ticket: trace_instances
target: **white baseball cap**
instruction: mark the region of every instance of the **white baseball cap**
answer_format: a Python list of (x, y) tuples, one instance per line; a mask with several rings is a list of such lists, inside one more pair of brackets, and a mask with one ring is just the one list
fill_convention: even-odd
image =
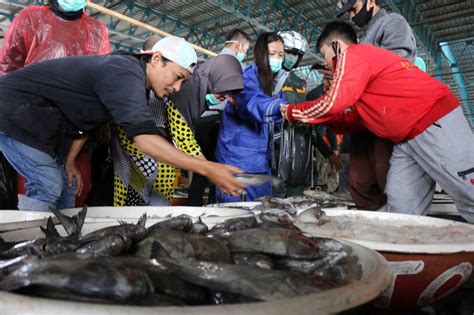
[(187, 70), (192, 74), (195, 67), (197, 63), (197, 55), (194, 49), (191, 44), (187, 42), (184, 38), (173, 36), (169, 36), (160, 40), (153, 46), (151, 50), (145, 51), (140, 52), (139, 54), (150, 54), (160, 52), (163, 57), (181, 66)]

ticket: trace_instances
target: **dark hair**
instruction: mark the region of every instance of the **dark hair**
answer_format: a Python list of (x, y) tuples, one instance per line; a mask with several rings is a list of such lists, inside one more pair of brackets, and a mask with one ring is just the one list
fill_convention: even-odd
[(320, 50), (322, 46), (328, 42), (338, 38), (348, 44), (357, 43), (357, 35), (355, 29), (348, 23), (340, 21), (332, 21), (326, 25), (318, 39), (316, 49)]
[[(138, 55), (140, 56), (140, 60), (145, 63), (150, 63), (152, 58), (153, 54), (150, 53), (146, 54)], [(162, 61), (164, 67), (170, 60), (162, 56)]]
[(234, 29), (226, 36), (225, 41), (239, 41), (243, 39), (249, 42), (250, 42), (250, 37), (246, 32), (241, 29)]
[(159, 35), (154, 34), (147, 38), (148, 39), (144, 42), (143, 47), (142, 49), (145, 51), (151, 50), (153, 47), (161, 38)]
[(270, 67), (269, 61), (269, 57), (268, 44), (278, 41), (284, 42), (282, 38), (278, 34), (274, 32), (269, 32), (263, 33), (257, 38), (254, 49), (254, 57), (257, 68), (260, 85), (265, 93), (271, 96), (273, 88), (273, 74)]

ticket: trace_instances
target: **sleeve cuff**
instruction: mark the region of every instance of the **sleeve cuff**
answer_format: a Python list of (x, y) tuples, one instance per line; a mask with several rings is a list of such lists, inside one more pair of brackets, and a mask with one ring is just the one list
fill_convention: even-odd
[(281, 117), (280, 110), (281, 106), (283, 105), (287, 105), (287, 103), (283, 102), (278, 102), (276, 106), (275, 105), (273, 109), (272, 110), (272, 116), (276, 116), (280, 115)]
[(144, 126), (123, 126), (125, 130), (128, 139), (132, 141), (134, 137), (139, 135), (146, 134), (158, 135), (163, 136), (159, 129), (153, 125), (148, 125)]

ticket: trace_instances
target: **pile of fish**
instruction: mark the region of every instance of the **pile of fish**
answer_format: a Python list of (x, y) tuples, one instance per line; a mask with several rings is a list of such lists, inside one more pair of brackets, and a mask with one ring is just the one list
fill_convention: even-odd
[(257, 211), (279, 209), (284, 210), (293, 216), (309, 208), (317, 207), (322, 209), (327, 208), (331, 208), (342, 207), (347, 208), (353, 206), (353, 202), (347, 197), (345, 193), (341, 193), (337, 195), (318, 191), (309, 191), (307, 192), (312, 195), (298, 196), (294, 196), (286, 198), (281, 198), (269, 196), (260, 197), (253, 202), (242, 202), (217, 204), (213, 205), (214, 207), (234, 208), (246, 210)]
[[(362, 275), (361, 266), (348, 247), (335, 240), (324, 238), (311, 238), (304, 236), (294, 223), (298, 218), (291, 218), (287, 211), (262, 211), (261, 215), (230, 219), (209, 229), (201, 220), (194, 222), (192, 217), (181, 215), (146, 227), (146, 213), (141, 217), (137, 224), (121, 222), (117, 225), (104, 228), (82, 236), (81, 231), (87, 212), (86, 207), (75, 216), (69, 217), (57, 211), (52, 211), (67, 232), (67, 236), (61, 236), (50, 217), (46, 227), (41, 228), (44, 234), (43, 238), (15, 243), (0, 241), (0, 290), (45, 297), (97, 303), (113, 303), (133, 305), (203, 305), (269, 301), (314, 293), (340, 286), (360, 279)], [(317, 220), (325, 217), (318, 208), (311, 208), (301, 215)]]

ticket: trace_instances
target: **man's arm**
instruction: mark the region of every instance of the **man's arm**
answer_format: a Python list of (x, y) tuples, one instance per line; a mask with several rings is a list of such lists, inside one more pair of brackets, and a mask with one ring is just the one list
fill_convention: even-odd
[(135, 136), (133, 140), (140, 151), (150, 156), (154, 159), (181, 169), (189, 170), (200, 174), (209, 178), (210, 181), (221, 187), (222, 191), (236, 196), (236, 191), (245, 188), (245, 185), (243, 185), (234, 178), (233, 174), (242, 172), (241, 170), (235, 167), (203, 160), (202, 159), (189, 156), (176, 149), (176, 148), (163, 138), (157, 135), (150, 135), (145, 134)]
[(88, 137), (80, 137), (82, 138), (74, 139), (72, 143), (67, 155), (65, 164), (65, 168), (67, 176), (67, 183), (70, 187), (75, 176), (77, 186), (75, 191), (75, 195), (78, 196), (82, 193), (83, 185), (82, 177), (80, 172), (76, 166), (75, 161), (82, 148), (87, 141)]
[(292, 104), (287, 108), (286, 116), (291, 123), (297, 120), (312, 124), (319, 124), (331, 119), (331, 117), (354, 105), (358, 101), (364, 90), (370, 78), (369, 64), (350, 51), (350, 46), (341, 56), (337, 63), (333, 81), (328, 91), (321, 97), (314, 101), (310, 101), (300, 104)]

